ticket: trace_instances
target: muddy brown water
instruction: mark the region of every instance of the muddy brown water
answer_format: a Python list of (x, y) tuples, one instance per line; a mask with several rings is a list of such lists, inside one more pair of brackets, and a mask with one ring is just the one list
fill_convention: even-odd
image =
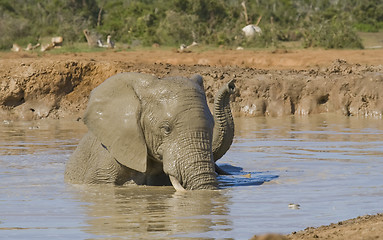
[(170, 187), (129, 186), (125, 187), (70, 185), (63, 182), (65, 163), (86, 130), (82, 123), (74, 121), (52, 120), (0, 122), (0, 236), (9, 239), (37, 239), (48, 238), (71, 239), (188, 239), (224, 238), (248, 239), (255, 234), (269, 233), (288, 233), (312, 226), (318, 226), (367, 214), (382, 212), (383, 184), (383, 119), (371, 118), (345, 117), (337, 115), (323, 114), (304, 117), (294, 116), (271, 118), (236, 118), (236, 136), (230, 151), (219, 161), (221, 167), (233, 173), (234, 175), (219, 177), (221, 190), (177, 193)]

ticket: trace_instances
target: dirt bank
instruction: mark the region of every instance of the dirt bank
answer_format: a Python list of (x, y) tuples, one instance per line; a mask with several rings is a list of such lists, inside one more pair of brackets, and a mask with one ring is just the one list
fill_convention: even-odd
[[(109, 52), (81, 54), (44, 55), (40, 57), (34, 55), (18, 54), (3, 54), (0, 63), (0, 102), (2, 118), (21, 118), (25, 119), (81, 117), (86, 105), (90, 91), (107, 78), (116, 73), (130, 71), (144, 72), (154, 74), (160, 77), (181, 75), (188, 76), (198, 73), (204, 77), (206, 91), (209, 102), (213, 101), (214, 94), (221, 85), (231, 79), (236, 79), (237, 90), (232, 100), (232, 107), (236, 115), (257, 116), (277, 116), (295, 114), (303, 115), (326, 112), (337, 112), (344, 115), (381, 117), (383, 112), (383, 102), (378, 100), (383, 99), (383, 65), (372, 65), (353, 63), (338, 59), (328, 62), (327, 66), (320, 64), (325, 57), (318, 57), (318, 63), (311, 62), (308, 69), (284, 69), (286, 65), (273, 64), (273, 69), (263, 69), (246, 66), (249, 64), (229, 65), (221, 66), (223, 62), (212, 57), (207, 62), (213, 65), (201, 64), (196, 60), (186, 64), (170, 64), (166, 62), (182, 62), (190, 56), (199, 55), (192, 53), (182, 53), (166, 52), (169, 56), (160, 58), (162, 63), (151, 55), (157, 56), (157, 52), (145, 51), (144, 52), (120, 53)], [(218, 51), (217, 56), (240, 59), (241, 55), (233, 51), (226, 52)], [(271, 59), (270, 55), (275, 56), (274, 63), (278, 57), (285, 57), (284, 53), (269, 53), (264, 56)], [(255, 52), (242, 53), (245, 59)], [(364, 62), (370, 62), (373, 57), (366, 56)]]
[(314, 239), (331, 240), (350, 240), (383, 239), (382, 231), (383, 227), (383, 214), (379, 214), (375, 215), (368, 215), (362, 216), (352, 219), (335, 223), (329, 225), (316, 228), (309, 227), (302, 231), (292, 233), (288, 235), (269, 235), (255, 236), (250, 240), (310, 240)]
[(358, 217), (354, 219), (343, 221), (326, 226), (322, 226), (317, 228), (308, 228), (302, 231), (288, 235), (289, 239), (294, 240), (316, 239), (337, 240), (354, 240), (358, 239), (362, 240), (371, 239), (383, 239), (382, 231), (383, 227), (383, 214), (373, 215), (374, 216), (369, 215)]

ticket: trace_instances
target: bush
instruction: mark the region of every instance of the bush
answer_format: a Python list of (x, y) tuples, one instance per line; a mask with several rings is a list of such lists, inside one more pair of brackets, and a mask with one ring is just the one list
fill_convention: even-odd
[(30, 31), (30, 25), (28, 20), (23, 18), (15, 18), (9, 14), (5, 13), (1, 16), (0, 27), (0, 32), (5, 34), (1, 34), (0, 39), (0, 49), (10, 49), (13, 43), (17, 43), (21, 45), (27, 44), (28, 42), (32, 42), (36, 41), (36, 37)]
[(378, 24), (359, 23), (355, 23), (357, 24), (354, 24), (354, 26), (358, 31), (365, 32), (378, 32), (379, 30)]
[(318, 24), (310, 27), (304, 34), (304, 47), (321, 47), (329, 49), (336, 48), (363, 48), (361, 40), (354, 30), (351, 28), (349, 23), (344, 21), (339, 21), (336, 17), (332, 19), (325, 21), (321, 24)]
[(157, 29), (155, 33), (158, 37), (158, 41), (160, 44), (177, 45), (184, 43), (185, 44), (190, 44), (192, 41), (197, 40), (197, 35), (196, 35), (198, 23), (198, 17), (194, 15), (184, 14), (178, 13), (170, 10), (166, 12), (166, 16)]
[(72, 0), (68, 1), (52, 0), (0, 0), (0, 49), (9, 49), (14, 41), (20, 44), (35, 43), (40, 39), (61, 35), (64, 39), (64, 44), (80, 42), (84, 42), (83, 29), (99, 32), (105, 40), (107, 34), (111, 34), (115, 41), (126, 43), (139, 43), (145, 45), (156, 43), (173, 46), (183, 43), (188, 44), (194, 41), (204, 44), (215, 45), (240, 45), (250, 47), (276, 47), (280, 41), (294, 41), (302, 39), (305, 47), (345, 48), (358, 48), (362, 47), (359, 39), (356, 35), (354, 30), (371, 32), (378, 31), (383, 28), (383, 2), (375, 0), (352, 0), (336, 1), (328, 0), (318, 1), (296, 0), (268, 0), (246, 1), (249, 22), (254, 24), (259, 16), (263, 17), (259, 25), (263, 29), (263, 34), (252, 39), (245, 38), (241, 30), (246, 24), (245, 18), (241, 4), (242, 0), (144, 0)]

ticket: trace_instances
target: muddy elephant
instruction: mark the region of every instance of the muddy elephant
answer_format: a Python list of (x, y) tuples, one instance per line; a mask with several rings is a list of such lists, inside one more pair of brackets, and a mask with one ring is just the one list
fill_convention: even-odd
[(229, 148), (232, 142), (234, 134), (234, 124), (230, 108), (229, 97), (236, 89), (233, 80), (223, 86), (218, 92), (214, 102), (214, 117), (210, 112), (207, 103), (201, 76), (195, 75), (190, 78), (180, 77), (171, 77), (160, 79), (152, 75), (140, 73), (122, 73), (113, 76), (106, 80), (99, 86), (92, 91), (84, 117), (88, 132), (82, 139), (67, 163), (65, 174), (66, 181), (72, 183), (110, 183), (118, 185), (130, 184), (147, 185), (173, 185), (176, 190), (211, 189), (217, 189), (217, 167), (215, 162), (223, 156)]

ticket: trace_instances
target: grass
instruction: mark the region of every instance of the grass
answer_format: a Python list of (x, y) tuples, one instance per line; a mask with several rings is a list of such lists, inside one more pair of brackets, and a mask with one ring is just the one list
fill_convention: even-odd
[(362, 42), (364, 46), (364, 48), (383, 48), (383, 31), (379, 32), (359, 32), (358, 34), (362, 40)]
[[(180, 46), (162, 46), (158, 48), (139, 46), (134, 47), (130, 48), (128, 44), (120, 43), (116, 43), (116, 49), (98, 48), (99, 47), (90, 48), (86, 42), (66, 44), (64, 39), (64, 46), (50, 50), (46, 52), (40, 52), (40, 47), (32, 51), (29, 51), (29, 53), (37, 53), (39, 56), (46, 53), (53, 54), (76, 53), (101, 52), (112, 51), (116, 52), (127, 51), (149, 51), (158, 50), (169, 51), (173, 51), (177, 50)], [(359, 32), (358, 34), (361, 38), (365, 48), (383, 48), (383, 32)], [(192, 48), (192, 52), (198, 53), (201, 52), (221, 50), (236, 50), (237, 46), (225, 46), (203, 45)], [(287, 42), (279, 42), (279, 49), (287, 49), (291, 50), (296, 49), (303, 49), (301, 41), (291, 41)], [(276, 47), (262, 48), (257, 48), (252, 47), (248, 48), (245, 48), (245, 50), (256, 51), (274, 51)], [(43, 45), (50, 42), (50, 38), (40, 40)], [(5, 50), (4, 52), (8, 52), (11, 50)]]

